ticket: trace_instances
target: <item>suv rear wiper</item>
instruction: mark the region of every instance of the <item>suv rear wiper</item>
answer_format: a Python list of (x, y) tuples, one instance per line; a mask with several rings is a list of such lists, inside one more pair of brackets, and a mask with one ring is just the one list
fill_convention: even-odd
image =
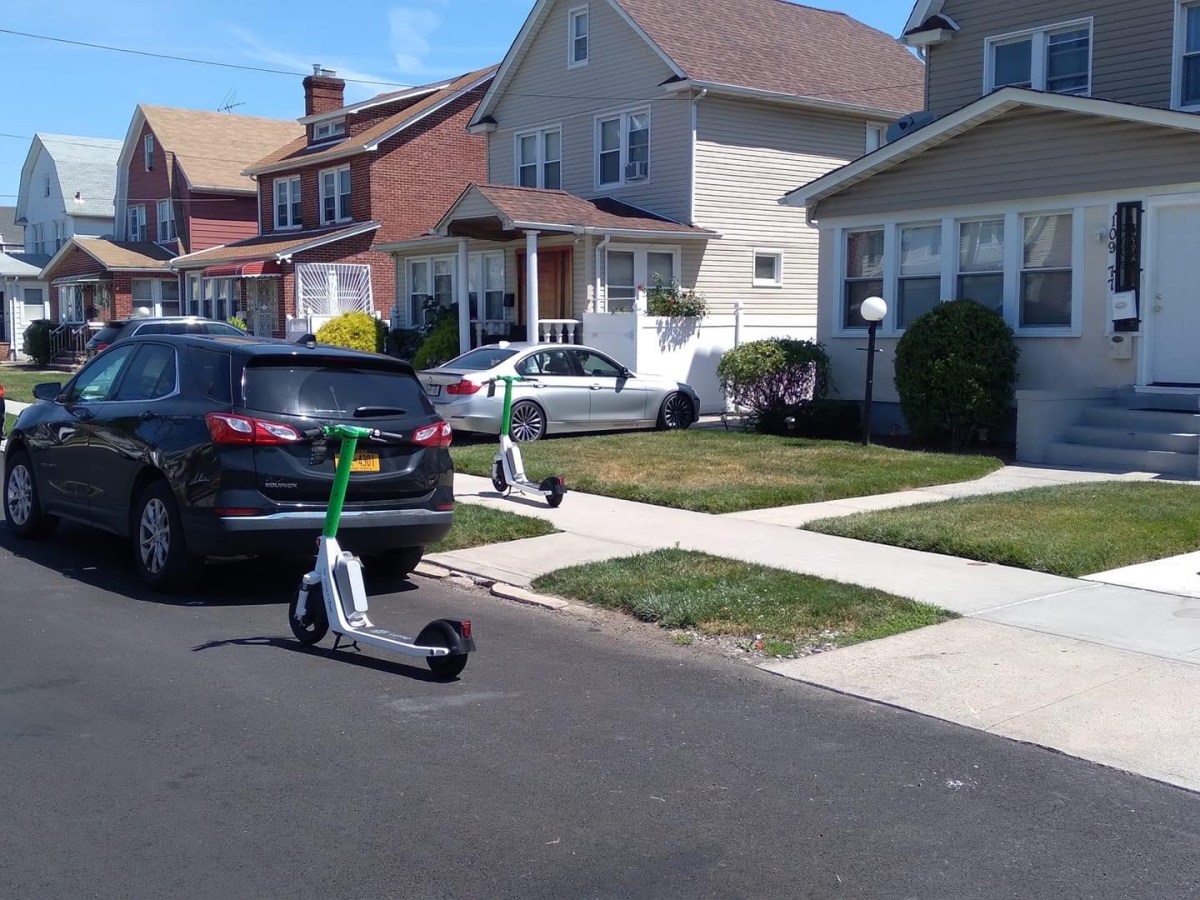
[(353, 418), (368, 418), (392, 416), (402, 416), (407, 414), (407, 410), (395, 407), (372, 405), (365, 405), (355, 409), (353, 413)]

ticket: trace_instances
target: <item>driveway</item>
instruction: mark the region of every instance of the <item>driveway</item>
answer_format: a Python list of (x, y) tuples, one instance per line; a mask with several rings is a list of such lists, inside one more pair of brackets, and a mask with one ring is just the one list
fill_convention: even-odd
[(0, 756), (4, 761), (0, 879), (13, 897), (435, 896), (440, 897), (1195, 897), (1200, 879), (1200, 803), (1187, 792), (979, 732), (807, 686), (671, 644), (658, 632), (614, 616), (581, 617), (514, 606), (443, 581), (376, 585), (377, 620), (412, 627), (448, 613), (472, 618), (480, 650), (458, 682), (439, 685), (418, 668), (368, 653), (327, 656), (301, 649), (288, 636), (284, 605), (300, 569), (248, 562), (211, 571), (194, 596), (169, 603), (141, 591), (116, 541), (76, 529), (58, 544), (23, 545), (0, 529), (0, 606), (5, 650), (0, 675)]

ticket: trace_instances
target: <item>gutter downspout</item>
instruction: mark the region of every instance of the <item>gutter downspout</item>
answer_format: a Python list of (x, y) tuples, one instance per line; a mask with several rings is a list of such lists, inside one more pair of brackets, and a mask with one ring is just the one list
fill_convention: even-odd
[(687, 213), (687, 221), (689, 225), (695, 225), (696, 190), (697, 137), (698, 127), (698, 102), (706, 97), (708, 90), (704, 88), (690, 99), (690, 152), (691, 160), (689, 174), (689, 197)]
[[(595, 267), (595, 298), (593, 306), (596, 312), (600, 312), (599, 308), (602, 285), (601, 267), (600, 262), (606, 250), (612, 239), (612, 235), (605, 235), (603, 240), (596, 247), (594, 263)], [(605, 294), (605, 310), (607, 313), (607, 297)]]

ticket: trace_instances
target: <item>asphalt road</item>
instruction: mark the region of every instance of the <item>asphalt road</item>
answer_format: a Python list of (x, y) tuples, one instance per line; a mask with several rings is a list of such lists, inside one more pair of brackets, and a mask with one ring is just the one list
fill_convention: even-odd
[(374, 605), (380, 623), (412, 628), (448, 613), (472, 618), (480, 649), (459, 681), (442, 685), (417, 668), (369, 653), (328, 657), (303, 650), (289, 638), (284, 604), (299, 570), (277, 564), (240, 564), (211, 571), (195, 594), (176, 604), (139, 589), (117, 543), (74, 528), (59, 545), (18, 544), (0, 526), (0, 896), (18, 898), (145, 897), (543, 897), (1182, 898), (1200, 894), (1200, 801), (1184, 791), (995, 737), (807, 687), (670, 643), (612, 616), (593, 620), (519, 607), (441, 582), (382, 585)]

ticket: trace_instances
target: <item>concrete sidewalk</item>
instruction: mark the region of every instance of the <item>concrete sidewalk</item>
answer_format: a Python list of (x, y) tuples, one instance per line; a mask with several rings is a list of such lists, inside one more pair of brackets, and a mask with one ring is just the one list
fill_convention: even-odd
[[(1200, 721), (1180, 707), (1200, 683), (1200, 598), (1046, 574), (801, 531), (794, 525), (817, 518), (885, 507), (880, 497), (719, 517), (572, 492), (557, 511), (526, 498), (501, 498), (486, 479), (457, 475), (457, 499), (546, 519), (562, 530), (560, 534), (427, 557), (429, 561), (486, 578), (527, 586), (535, 577), (565, 566), (676, 546), (879, 589), (953, 610), (965, 619), (842, 650), (763, 666), (776, 673), (1055, 749), (1200, 790)], [(1012, 467), (982, 481), (890, 495), (892, 506), (1051, 484), (1152, 477)]]

